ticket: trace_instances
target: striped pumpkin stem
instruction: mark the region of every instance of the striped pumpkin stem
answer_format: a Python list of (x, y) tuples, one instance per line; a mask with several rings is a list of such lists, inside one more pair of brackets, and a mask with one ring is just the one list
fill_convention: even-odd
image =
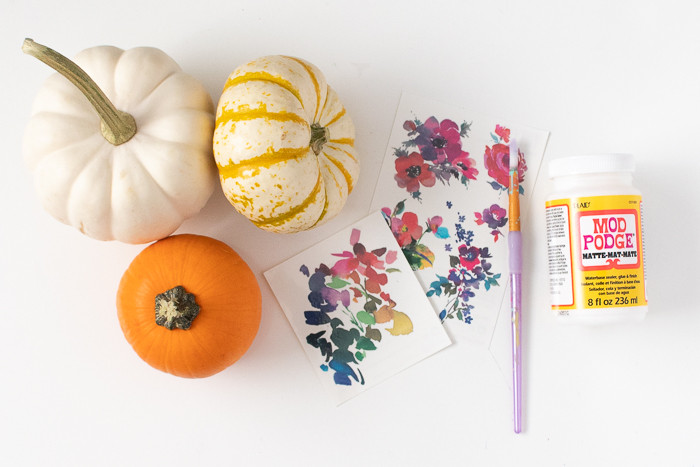
[(311, 133), (310, 146), (314, 153), (318, 156), (321, 152), (323, 145), (327, 143), (330, 139), (330, 133), (328, 128), (322, 126), (317, 123), (313, 123), (311, 126)]

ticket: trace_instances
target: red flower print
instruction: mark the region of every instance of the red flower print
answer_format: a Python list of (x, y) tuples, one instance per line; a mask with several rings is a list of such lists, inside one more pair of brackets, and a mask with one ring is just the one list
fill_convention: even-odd
[(383, 273), (379, 273), (371, 267), (367, 267), (364, 273), (365, 277), (367, 278), (366, 283), (366, 290), (371, 293), (381, 293), (381, 285), (385, 285), (388, 283), (388, 279), (387, 275)]
[[(496, 144), (491, 147), (486, 146), (484, 157), (484, 163), (487, 169), (489, 176), (493, 178), (496, 182), (505, 188), (509, 187), (509, 146), (502, 144)], [(527, 169), (523, 155), (519, 150), (518, 177), (520, 182), (524, 182), (524, 174)]]
[(504, 143), (509, 143), (510, 137), (510, 131), (508, 128), (500, 126), (501, 125), (496, 125), (496, 127), (495, 131), (496, 135), (500, 137), (502, 141), (506, 142)]
[(359, 284), (361, 283), (361, 279), (357, 271), (353, 271), (346, 277), (352, 280), (355, 284)]
[(434, 186), (436, 179), (434, 174), (429, 170), (429, 166), (425, 162), (421, 154), (414, 152), (407, 156), (399, 157), (395, 160), (396, 175), (395, 179), (400, 188), (404, 188), (411, 193), (419, 191), (421, 185), (428, 187)]
[(380, 292), (380, 298), (386, 302), (391, 303), (392, 303), (392, 306), (395, 306), (396, 304), (391, 298), (389, 293), (384, 292)]
[(399, 244), (402, 247), (409, 245), (412, 241), (420, 239), (422, 235), (422, 228), (418, 223), (418, 218), (416, 214), (412, 212), (405, 212), (400, 219), (395, 217), (391, 219), (391, 229)]
[(381, 260), (379, 258), (375, 252), (367, 252), (365, 247), (362, 243), (358, 243), (353, 246), (353, 251), (361, 264), (366, 266), (371, 267), (378, 269), (384, 269), (384, 262)]
[(472, 246), (468, 247), (465, 244), (459, 247), (459, 255), (460, 264), (471, 272), (474, 268), (480, 264), (480, 249), (476, 247)]
[(377, 293), (381, 292), (381, 286), (386, 284), (388, 279), (386, 275), (377, 271), (384, 271), (385, 262), (379, 258), (387, 252), (387, 248), (383, 248), (371, 251), (367, 251), (365, 246), (359, 242), (360, 233), (359, 230), (354, 229), (351, 235), (351, 242), (353, 246), (353, 251), (344, 251), (341, 253), (333, 253), (332, 255), (343, 259), (338, 260), (328, 272), (333, 275), (345, 279), (351, 279), (355, 284), (360, 284), (364, 281), (360, 278), (360, 274), (366, 278), (365, 288), (372, 293)]
[[(417, 119), (407, 120), (403, 123), (403, 129), (408, 132), (409, 139), (403, 142), (400, 147), (394, 149), (396, 173), (394, 177), (399, 187), (404, 188), (410, 193), (414, 199), (421, 201), (421, 188), (433, 187), (438, 179), (443, 184), (448, 184), (455, 179), (466, 187), (471, 179), (475, 181), (479, 172), (475, 166), (475, 162), (462, 147), (462, 138), (467, 137), (471, 125), (465, 121), (460, 125), (449, 119), (440, 120), (434, 116), (430, 116), (424, 123)], [(391, 212), (385, 214), (391, 217)]]
[(466, 179), (476, 180), (479, 173), (475, 166), (476, 164), (475, 160), (469, 157), (469, 152), (462, 152), (462, 154), (458, 157), (452, 161), (452, 165), (459, 170), (462, 175), (464, 175)]
[(497, 181), (501, 185), (507, 187), (509, 184), (509, 146), (502, 144), (496, 144), (492, 147), (486, 147), (484, 158), (484, 162), (488, 172), (488, 175)]

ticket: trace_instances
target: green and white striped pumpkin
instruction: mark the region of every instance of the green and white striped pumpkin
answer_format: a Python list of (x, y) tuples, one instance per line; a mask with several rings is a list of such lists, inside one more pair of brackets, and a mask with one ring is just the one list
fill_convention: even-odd
[(234, 207), (260, 228), (273, 232), (290, 233), (310, 229), (332, 218), (340, 212), (359, 175), (359, 162), (354, 146), (355, 131), (352, 121), (338, 97), (318, 68), (302, 59), (283, 56), (268, 56), (257, 59), (239, 67), (228, 78), (218, 104), (213, 148), (224, 193)]

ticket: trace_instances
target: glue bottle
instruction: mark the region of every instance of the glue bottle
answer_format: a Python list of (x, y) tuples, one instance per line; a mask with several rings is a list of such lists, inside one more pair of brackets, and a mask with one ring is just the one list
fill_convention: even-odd
[(553, 183), (553, 193), (546, 199), (546, 220), (551, 308), (562, 322), (598, 324), (644, 319), (648, 308), (644, 256), (644, 243), (641, 192), (633, 186), (634, 159), (632, 155), (616, 154), (568, 157), (551, 160), (549, 167), (549, 176)]

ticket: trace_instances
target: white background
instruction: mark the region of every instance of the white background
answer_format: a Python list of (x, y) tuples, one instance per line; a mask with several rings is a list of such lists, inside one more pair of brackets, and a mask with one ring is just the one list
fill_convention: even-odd
[[(2, 169), (0, 179), (3, 218), (0, 228), (0, 465), (282, 465), (582, 465), (699, 465), (700, 323), (697, 293), (700, 146), (697, 141), (700, 97), (700, 5), (692, 1), (496, 1), (438, 2), (321, 1), (117, 2), (1, 0), (0, 7)], [(236, 213), (218, 191), (200, 214), (180, 229), (222, 239), (239, 252), (257, 274), (264, 297), (260, 332), (248, 353), (232, 367), (206, 380), (184, 380), (153, 370), (139, 359), (123, 338), (116, 315), (115, 294), (122, 273), (142, 247), (94, 241), (50, 218), (39, 206), (30, 174), (21, 157), (21, 140), (34, 96), (50, 70), (19, 50), (25, 36), (72, 56), (86, 47), (105, 44), (127, 48), (143, 45), (159, 47), (205, 84), (216, 102), (227, 75), (239, 64), (262, 55), (281, 53), (303, 57), (322, 69), (354, 118), (363, 166), (359, 184), (339, 219), (313, 231), (284, 237), (261, 232)], [(524, 222), (526, 243), (525, 351), (525, 433), (513, 435), (508, 367), (509, 321), (500, 319), (490, 352), (458, 343), (337, 408), (328, 399), (261, 273), (367, 214), (401, 90), (437, 98), (552, 132), (544, 164), (555, 157), (582, 153), (629, 152), (637, 157), (636, 185), (644, 192), (650, 313), (642, 324), (593, 329), (560, 326), (548, 310), (543, 200), (551, 185), (541, 176)]]

